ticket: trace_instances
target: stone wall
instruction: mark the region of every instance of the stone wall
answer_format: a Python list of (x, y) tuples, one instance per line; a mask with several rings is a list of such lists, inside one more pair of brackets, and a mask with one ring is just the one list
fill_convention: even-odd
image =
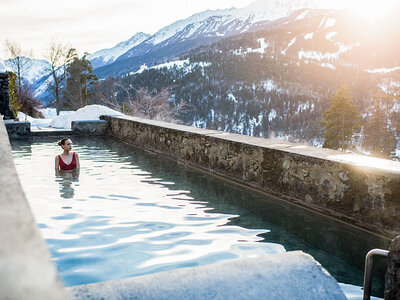
[(109, 133), (125, 142), (153, 151), (174, 159), (206, 170), (238, 182), (278, 196), (283, 199), (301, 205), (391, 238), (400, 234), (400, 163), (387, 160), (378, 159), (337, 151), (267, 139), (257, 138), (149, 120), (108, 116), (102, 118), (109, 121)]
[(10, 138), (25, 138), (29, 136), (31, 132), (31, 126), (30, 122), (26, 121), (5, 120), (4, 122), (6, 127), (7, 132)]
[(400, 236), (393, 239), (389, 250), (388, 261), (388, 266), (385, 278), (385, 300), (396, 300), (400, 299)]
[(8, 73), (0, 73), (0, 115), (4, 115), (4, 119), (12, 119), (13, 117), (11, 110), (10, 112), (9, 103), (9, 90)]
[(87, 120), (85, 121), (72, 121), (71, 123), (71, 127), (73, 131), (75, 134), (90, 135), (103, 135), (107, 132), (108, 122), (104, 120)]

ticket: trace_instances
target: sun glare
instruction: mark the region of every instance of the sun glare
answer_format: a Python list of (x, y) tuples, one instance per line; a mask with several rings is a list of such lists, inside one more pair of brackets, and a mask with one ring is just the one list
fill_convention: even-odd
[(382, 18), (386, 15), (393, 9), (397, 6), (399, 6), (399, 0), (347, 0), (344, 2), (343, 0), (343, 5), (347, 8), (361, 17), (370, 20), (374, 20)]

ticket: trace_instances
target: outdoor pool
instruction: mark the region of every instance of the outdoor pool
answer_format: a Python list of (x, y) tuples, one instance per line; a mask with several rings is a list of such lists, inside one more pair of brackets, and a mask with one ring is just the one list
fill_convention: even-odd
[[(258, 192), (123, 143), (112, 138), (102, 137), (89, 138), (77, 137), (72, 139), (81, 161), (81, 172), (56, 173), (54, 169), (54, 156), (62, 152), (55, 138), (41, 138), (11, 141), (15, 164), (25, 193), (37, 223), (54, 259), (64, 284), (68, 286), (137, 276), (171, 269), (208, 264), (230, 259), (254, 257), (294, 250), (301, 250), (313, 256), (340, 282), (358, 286), (362, 285), (365, 254), (372, 248), (388, 248), (388, 240), (291, 204), (271, 196)], [(374, 279), (374, 295), (381, 295), (383, 290), (383, 266), (378, 266), (374, 271), (382, 277)]]

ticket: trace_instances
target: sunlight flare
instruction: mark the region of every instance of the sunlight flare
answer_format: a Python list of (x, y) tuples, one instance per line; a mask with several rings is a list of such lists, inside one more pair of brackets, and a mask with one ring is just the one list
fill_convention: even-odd
[(339, 3), (344, 7), (349, 9), (353, 12), (362, 17), (369, 20), (375, 20), (383, 17), (389, 13), (390, 11), (399, 6), (398, 0), (355, 0), (347, 1), (341, 0)]

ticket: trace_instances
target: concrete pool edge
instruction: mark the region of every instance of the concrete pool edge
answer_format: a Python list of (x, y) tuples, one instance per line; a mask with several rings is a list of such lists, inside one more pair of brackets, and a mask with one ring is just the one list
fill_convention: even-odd
[(395, 221), (400, 214), (400, 163), (387, 160), (372, 159), (357, 165), (357, 160), (367, 158), (360, 155), (273, 140), (252, 137), (151, 120), (128, 117), (102, 116), (101, 118), (109, 122), (108, 134), (125, 142), (215, 174), (225, 178), (282, 198), (288, 201), (391, 239), (400, 234), (400, 224)]
[(185, 268), (118, 280), (89, 284), (67, 288), (72, 299), (76, 300), (85, 299), (153, 299), (263, 299), (267, 296), (270, 299), (346, 299), (338, 284), (321, 265), (309, 255), (299, 251), (294, 251), (254, 258), (232, 260), (208, 265)]
[(1, 295), (7, 299), (68, 299), (66, 292), (58, 276), (57, 270), (52, 260), (46, 245), (40, 234), (36, 223), (33, 217), (19, 181), (13, 161), (10, 144), (6, 129), (3, 121), (0, 115), (0, 164), (1, 168), (0, 177), (0, 228), (0, 239), (1, 243), (0, 250), (0, 287)]

